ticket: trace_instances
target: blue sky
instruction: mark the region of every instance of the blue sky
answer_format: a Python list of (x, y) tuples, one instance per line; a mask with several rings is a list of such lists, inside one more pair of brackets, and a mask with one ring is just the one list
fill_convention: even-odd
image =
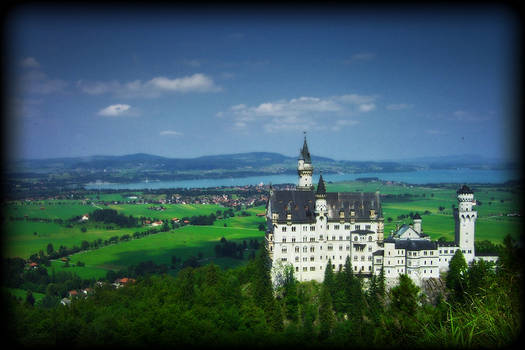
[(8, 16), (8, 130), (10, 154), (16, 157), (37, 158), (145, 153), (177, 158), (256, 151), (276, 152), (292, 156), (297, 156), (306, 130), (311, 152), (316, 155), (349, 160), (380, 160), (443, 155), (474, 154), (497, 158), (514, 157), (517, 137), (518, 66), (517, 23), (511, 12), (499, 7), (373, 8), (350, 6), (327, 10), (279, 8), (214, 9), (174, 7), (51, 7), (20, 6)]

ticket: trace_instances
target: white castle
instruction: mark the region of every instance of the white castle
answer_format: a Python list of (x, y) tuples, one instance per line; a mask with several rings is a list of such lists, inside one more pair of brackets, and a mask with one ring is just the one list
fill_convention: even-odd
[(292, 265), (295, 277), (300, 281), (314, 280), (322, 282), (324, 278), (324, 269), (330, 259), (334, 270), (342, 269), (348, 256), (351, 260), (354, 273), (365, 276), (378, 275), (382, 269), (387, 280), (397, 279), (401, 274), (407, 274), (416, 284), (421, 284), (424, 279), (439, 278), (440, 272), (448, 270), (449, 263), (456, 250), (461, 249), (468, 264), (475, 259), (482, 259), (494, 261), (498, 257), (476, 257), (474, 245), (477, 212), (472, 209), (476, 203), (471, 189), (464, 184), (457, 192), (458, 208), (454, 210), (455, 224), (455, 242), (451, 243), (432, 241), (429, 236), (423, 233), (421, 217), (417, 214), (413, 217), (413, 225), (404, 225), (384, 239), (384, 223), (379, 192), (372, 193), (352, 192), (326, 192), (325, 183), (321, 174), (316, 191), (312, 185), (313, 166), (305, 137), (298, 162), (298, 185), (295, 190), (276, 191), (271, 188), (266, 210), (268, 229), (266, 233), (266, 244), (272, 263), (272, 276), (274, 280), (286, 265)]

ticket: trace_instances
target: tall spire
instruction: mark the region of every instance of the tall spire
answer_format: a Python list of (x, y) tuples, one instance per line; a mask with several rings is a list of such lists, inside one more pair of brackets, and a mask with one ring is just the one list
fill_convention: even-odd
[(311, 159), (307, 144), (306, 137), (306, 132), (302, 132), (304, 133), (304, 141), (302, 149), (300, 152), (300, 159), (302, 159), (306, 162), (304, 163), (311, 163)]
[(325, 183), (322, 176), (322, 172), (321, 172), (317, 189), (316, 193), (320, 195), (326, 194), (326, 190)]

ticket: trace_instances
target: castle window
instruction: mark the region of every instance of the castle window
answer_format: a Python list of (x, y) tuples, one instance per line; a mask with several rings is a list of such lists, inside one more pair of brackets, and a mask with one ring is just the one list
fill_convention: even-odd
[(310, 261), (314, 261), (314, 256), (311, 256), (310, 259)]
[(297, 273), (299, 271), (299, 267), (298, 267), (295, 268)]
[(345, 225), (344, 229), (345, 227), (345, 230), (350, 230), (350, 225)]
[(365, 225), (365, 229), (368, 230), (372, 229), (371, 228), (371, 225)]
[(328, 251), (332, 251), (333, 250), (333, 246), (332, 245), (328, 245)]
[(354, 255), (354, 260), (357, 261), (358, 259), (358, 257)]
[(330, 228), (328, 224), (326, 226), (327, 231), (328, 229), (329, 231), (329, 227)]
[(287, 248), (285, 247), (282, 248), (282, 253), (287, 253)]
[(339, 247), (340, 252), (341, 251), (343, 250), (343, 246), (341, 244)]
[(292, 237), (292, 242), (295, 242), (296, 240), (296, 238), (294, 237)]
[(294, 226), (292, 226), (291, 229), (292, 232), (295, 232), (296, 231), (296, 227)]
[(371, 235), (368, 237), (368, 241), (372, 241), (372, 237)]
[(310, 247), (310, 252), (314, 252), (315, 248), (316, 247), (311, 246), (313, 247)]
[(299, 262), (299, 258), (297, 255), (295, 258), (296, 263), (297, 262)]
[(346, 247), (347, 252), (348, 251), (350, 250), (350, 246), (348, 244)]
[(335, 240), (336, 238), (336, 236), (332, 236), (332, 240)]
[(307, 248), (305, 245), (303, 248), (303, 252), (307, 253), (305, 252), (307, 252)]
[(355, 230), (360, 230), (360, 225), (355, 225)]
[(339, 240), (343, 240), (343, 236), (339, 236)]
[(286, 237), (283, 237), (282, 240), (283, 243), (287, 242), (286, 241)]
[(356, 236), (358, 235), (354, 236), (354, 241), (358, 241), (358, 236)]
[(310, 271), (315, 271), (315, 267), (311, 266), (313, 267), (310, 267)]
[(281, 261), (287, 261), (287, 258), (283, 257), (282, 259), (281, 257)]
[(315, 242), (315, 237), (310, 237), (310, 242)]
[(310, 226), (310, 231), (315, 231), (315, 226)]
[(350, 236), (346, 236), (346, 240), (350, 240)]
[(300, 250), (298, 246), (296, 247), (295, 248), (295, 252), (297, 252), (297, 254)]
[(303, 267), (303, 272), (306, 272), (307, 271), (307, 267)]
[(307, 242), (307, 238), (305, 235), (303, 238), (303, 242)]
[(319, 241), (320, 239), (322, 242), (323, 238), (323, 235), (320, 235), (319, 237)]
[(282, 228), (282, 232), (286, 232), (286, 227), (283, 226)]

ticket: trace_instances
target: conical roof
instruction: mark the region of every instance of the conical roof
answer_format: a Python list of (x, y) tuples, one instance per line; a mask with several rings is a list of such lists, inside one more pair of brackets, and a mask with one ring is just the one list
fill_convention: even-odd
[(303, 146), (300, 152), (300, 159), (302, 159), (307, 163), (311, 163), (311, 157), (308, 148), (306, 138), (306, 136), (305, 135)]
[(457, 194), (473, 194), (473, 192), (465, 183), (457, 192)]
[(323, 179), (322, 174), (320, 176), (319, 182), (318, 184), (316, 193), (319, 194), (326, 194), (326, 190), (325, 183)]

